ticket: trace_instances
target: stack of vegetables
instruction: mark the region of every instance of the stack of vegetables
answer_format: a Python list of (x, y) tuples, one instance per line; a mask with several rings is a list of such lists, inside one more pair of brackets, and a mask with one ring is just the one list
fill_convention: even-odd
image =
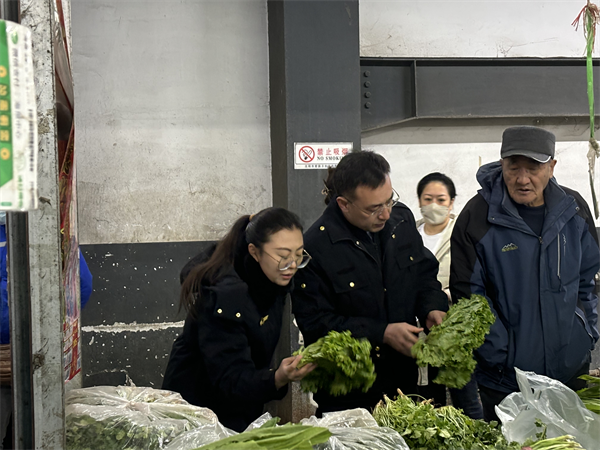
[(330, 331), (327, 336), (321, 338), (314, 343), (297, 351), (293, 355), (302, 354), (302, 359), (298, 366), (300, 368), (309, 363), (316, 363), (318, 367), (301, 380), (302, 391), (317, 393), (320, 389), (324, 389), (334, 396), (344, 395), (354, 389), (361, 389), (364, 393), (372, 386), (376, 378), (374, 370), (374, 365), (370, 357), (371, 345), (367, 339), (360, 339), (353, 338), (350, 331), (339, 332)]
[(576, 392), (581, 399), (587, 409), (597, 414), (600, 414), (600, 377), (596, 377), (588, 375), (583, 375), (578, 378), (585, 380), (587, 383), (587, 387), (580, 390)]
[(389, 427), (399, 432), (411, 450), (424, 450), (428, 449), (445, 450), (471, 449), (476, 450), (583, 450), (571, 435), (566, 435), (553, 438), (546, 438), (545, 425), (536, 420), (536, 426), (543, 428), (541, 432), (536, 434), (536, 439), (530, 439), (524, 443), (508, 442), (504, 437), (496, 421), (488, 423), (482, 420), (474, 420), (465, 415), (462, 411), (450, 406), (434, 408), (430, 400), (416, 401), (400, 392), (398, 397), (394, 401), (386, 397), (375, 408), (373, 415), (380, 426)]

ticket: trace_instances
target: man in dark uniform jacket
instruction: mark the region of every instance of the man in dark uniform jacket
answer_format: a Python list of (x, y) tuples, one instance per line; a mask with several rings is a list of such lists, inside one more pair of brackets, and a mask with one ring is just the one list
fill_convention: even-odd
[(416, 393), (418, 368), (411, 354), (411, 348), (421, 330), (417, 323), (430, 327), (441, 322), (448, 308), (448, 301), (437, 279), (438, 261), (424, 246), (415, 225), (414, 217), (408, 207), (398, 201), (389, 176), (390, 166), (382, 156), (372, 152), (360, 151), (346, 155), (335, 170), (330, 169), (330, 175), (326, 183), (327, 207), (323, 214), (304, 235), (305, 247), (313, 258), (310, 264), (296, 276), (293, 298), (293, 312), (307, 345), (312, 343), (332, 330), (340, 331), (349, 330), (355, 338), (367, 338), (371, 343), (377, 378), (371, 389), (367, 393), (357, 390), (344, 396), (334, 397), (320, 391), (314, 395), (319, 407), (319, 413), (360, 407), (372, 409), (385, 394), (391, 398), (397, 395), (398, 388), (407, 393)]

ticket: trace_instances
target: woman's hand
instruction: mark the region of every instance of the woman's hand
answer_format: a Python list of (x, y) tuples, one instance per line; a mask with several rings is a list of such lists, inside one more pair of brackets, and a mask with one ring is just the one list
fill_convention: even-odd
[(291, 356), (282, 360), (281, 364), (275, 373), (275, 384), (277, 389), (279, 389), (292, 381), (298, 381), (305, 377), (309, 373), (313, 371), (317, 366), (315, 363), (310, 363), (298, 369), (298, 365), (302, 357), (300, 354), (296, 356)]

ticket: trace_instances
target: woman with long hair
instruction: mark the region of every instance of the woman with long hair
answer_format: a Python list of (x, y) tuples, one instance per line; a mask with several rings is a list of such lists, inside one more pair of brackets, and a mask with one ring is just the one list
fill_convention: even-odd
[(164, 378), (163, 389), (179, 392), (189, 403), (209, 408), (215, 412), (223, 425), (241, 432), (255, 419), (262, 414), (265, 402), (285, 397), (288, 382), (300, 380), (317, 366), (310, 364), (297, 369), (301, 356), (290, 356), (273, 368), (271, 364), (280, 335), (285, 300), (291, 288), (290, 283), (297, 270), (306, 266), (311, 258), (304, 249), (301, 223), (296, 215), (282, 208), (267, 208), (252, 216), (243, 216), (237, 220), (224, 238), (208, 250), (190, 261), (182, 271), (182, 284), (180, 304), (187, 312), (184, 329), (174, 343)]

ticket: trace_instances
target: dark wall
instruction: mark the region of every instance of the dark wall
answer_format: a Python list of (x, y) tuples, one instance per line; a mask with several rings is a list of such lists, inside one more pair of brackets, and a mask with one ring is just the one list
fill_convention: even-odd
[(147, 243), (82, 245), (81, 249), (93, 276), (93, 292), (88, 303), (81, 314), (82, 376), (84, 386), (123, 384), (128, 377), (138, 386), (160, 387), (172, 343), (182, 328), (177, 323), (184, 319), (183, 312), (178, 314), (179, 282), (179, 272), (190, 259), (208, 246), (212, 242), (173, 242), (169, 243)]

